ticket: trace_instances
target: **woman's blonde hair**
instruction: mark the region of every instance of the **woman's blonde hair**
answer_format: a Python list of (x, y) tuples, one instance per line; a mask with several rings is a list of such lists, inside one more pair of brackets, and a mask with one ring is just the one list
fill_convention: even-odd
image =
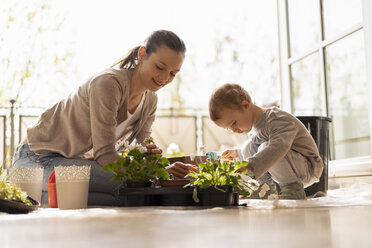
[(242, 101), (245, 100), (249, 103), (251, 103), (251, 98), (248, 92), (244, 88), (237, 84), (224, 84), (215, 90), (212, 94), (209, 101), (209, 111), (210, 119), (213, 121), (219, 120), (222, 117), (220, 113), (222, 108), (234, 109), (235, 110), (241, 109), (242, 105)]
[[(165, 30), (157, 30), (152, 33), (145, 41), (146, 54), (149, 55), (157, 50), (160, 46), (164, 45), (169, 48), (176, 52), (180, 52), (184, 53), (186, 52), (186, 48), (184, 43), (176, 34), (171, 31)], [(137, 46), (132, 49), (122, 58), (116, 61), (112, 66), (113, 67), (119, 64), (120, 68), (130, 69), (135, 67), (138, 63), (138, 52), (141, 46)]]

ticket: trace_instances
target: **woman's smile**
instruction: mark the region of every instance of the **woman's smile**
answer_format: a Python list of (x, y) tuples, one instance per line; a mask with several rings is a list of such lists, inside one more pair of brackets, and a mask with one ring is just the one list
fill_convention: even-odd
[(166, 84), (163, 84), (160, 82), (154, 79), (151, 80), (159, 87), (162, 87)]

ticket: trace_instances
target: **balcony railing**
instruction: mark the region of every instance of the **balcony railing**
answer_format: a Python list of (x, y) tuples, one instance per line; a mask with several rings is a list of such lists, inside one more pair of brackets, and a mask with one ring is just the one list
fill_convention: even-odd
[[(245, 141), (247, 136), (243, 134), (235, 134), (230, 131), (220, 128), (213, 123), (208, 117), (206, 112), (199, 109), (158, 109), (155, 121), (152, 128), (152, 136), (158, 146), (162, 149), (165, 156), (171, 155), (172, 151), (169, 148), (179, 147), (179, 152), (186, 155), (193, 154), (199, 154), (202, 146), (208, 151), (219, 151), (225, 148), (239, 147)], [(32, 108), (8, 107), (2, 108), (2, 112), (0, 116), (0, 161), (4, 161), (7, 167), (11, 166), (11, 161), (14, 151), (19, 143), (26, 135), (27, 127), (31, 126), (42, 112), (42, 108)], [(14, 128), (9, 128), (13, 125)]]

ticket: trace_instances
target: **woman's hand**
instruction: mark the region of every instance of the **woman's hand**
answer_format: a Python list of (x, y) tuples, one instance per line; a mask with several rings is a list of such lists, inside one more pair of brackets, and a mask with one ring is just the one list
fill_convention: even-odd
[(237, 150), (225, 150), (221, 155), (220, 159), (226, 161), (232, 161), (236, 158), (238, 157), (238, 153)]
[(158, 146), (157, 148), (157, 145), (152, 143), (153, 144), (146, 144), (146, 147), (150, 153), (157, 154), (161, 154), (162, 152), (162, 148), (161, 150)]
[(184, 179), (186, 175), (193, 171), (198, 173), (199, 171), (197, 166), (196, 165), (181, 163), (183, 162), (176, 162), (170, 165), (165, 168), (168, 173), (174, 175), (172, 176), (176, 179)]

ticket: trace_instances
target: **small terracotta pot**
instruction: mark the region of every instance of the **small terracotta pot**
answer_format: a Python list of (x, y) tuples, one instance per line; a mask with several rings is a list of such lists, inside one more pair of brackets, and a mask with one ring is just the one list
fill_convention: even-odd
[(160, 185), (163, 187), (181, 187), (189, 183), (190, 183), (190, 179), (174, 179), (172, 180), (162, 180), (160, 181)]
[(53, 171), (50, 176), (48, 180), (47, 186), (48, 196), (48, 206), (51, 208), (58, 208), (57, 197), (56, 187), (55, 178), (55, 171)]
[(174, 157), (166, 158), (169, 160), (170, 164), (172, 164), (176, 162), (181, 162), (187, 164), (192, 164), (197, 165), (197, 164), (202, 162), (202, 163), (206, 162), (207, 158), (207, 156), (196, 156), (191, 159), (191, 156), (184, 156), (180, 157)]
[(57, 198), (56, 187), (56, 183), (49, 183), (47, 184), (48, 198), (48, 206), (51, 208), (58, 208)]

